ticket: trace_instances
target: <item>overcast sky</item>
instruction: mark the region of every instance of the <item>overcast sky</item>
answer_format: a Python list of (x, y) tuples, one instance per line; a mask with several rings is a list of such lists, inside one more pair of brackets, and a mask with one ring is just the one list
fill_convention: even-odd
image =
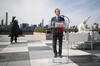
[(45, 22), (45, 24), (48, 24), (48, 21), (50, 21), (51, 17), (55, 16), (54, 10), (57, 8), (60, 8), (61, 10), (61, 14), (65, 15), (69, 17), (71, 22), (70, 25), (76, 25), (80, 24), (83, 20), (85, 18), (88, 16), (91, 16), (91, 18), (88, 22), (89, 26), (90, 25), (95, 22), (99, 23), (100, 25), (100, 0), (0, 0), (0, 22), (1, 20), (1, 19), (5, 19), (5, 13), (8, 12), (9, 16), (9, 22), (11, 21), (11, 17), (14, 16), (16, 16), (19, 22), (19, 24), (22, 23), (37, 24), (39, 24), (43, 18)]

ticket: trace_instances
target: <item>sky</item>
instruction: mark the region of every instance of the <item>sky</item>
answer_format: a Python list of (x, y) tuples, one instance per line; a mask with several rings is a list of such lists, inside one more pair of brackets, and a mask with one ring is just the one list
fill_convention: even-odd
[(43, 18), (44, 20), (45, 25), (48, 24), (49, 24), (49, 23), (51, 19), (51, 18), (55, 16), (54, 10), (57, 8), (59, 8), (61, 11), (61, 15), (64, 15), (69, 17), (70, 19), (70, 25), (79, 25), (83, 20), (84, 19), (89, 16), (91, 16), (91, 17), (88, 22), (89, 25), (91, 25), (95, 22), (99, 24), (100, 24), (100, 0), (0, 0), (0, 22), (2, 18), (3, 19), (5, 20), (5, 13), (8, 12), (9, 18), (8, 16), (9, 20), (8, 20), (10, 24), (12, 17), (12, 16), (16, 16), (18, 18), (16, 18), (19, 22), (19, 24), (24, 23), (29, 23), (30, 25), (33, 24), (39, 24), (42, 20)]

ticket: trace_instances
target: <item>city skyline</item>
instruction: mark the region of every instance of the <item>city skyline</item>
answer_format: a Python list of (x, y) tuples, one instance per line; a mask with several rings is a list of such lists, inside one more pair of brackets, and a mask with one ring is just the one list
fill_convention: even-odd
[(5, 23), (6, 12), (8, 12), (9, 15), (8, 20), (9, 24), (11, 22), (12, 16), (16, 16), (19, 22), (19, 24), (24, 23), (29, 23), (30, 25), (33, 24), (39, 24), (41, 21), (43, 17), (45, 23), (44, 23), (45, 25), (48, 24), (51, 18), (51, 17), (55, 16), (54, 11), (56, 8), (60, 8), (61, 10), (61, 14), (63, 14), (69, 17), (71, 22), (70, 25), (79, 25), (83, 20), (85, 18), (88, 16), (91, 16), (91, 18), (88, 22), (89, 25), (94, 24), (92, 23), (96, 22), (100, 24), (99, 22), (100, 20), (100, 15), (99, 17), (100, 11), (100, 0), (76, 0), (78, 1), (72, 0), (41, 0), (43, 1), (39, 0), (0, 0), (0, 22), (3, 18)]

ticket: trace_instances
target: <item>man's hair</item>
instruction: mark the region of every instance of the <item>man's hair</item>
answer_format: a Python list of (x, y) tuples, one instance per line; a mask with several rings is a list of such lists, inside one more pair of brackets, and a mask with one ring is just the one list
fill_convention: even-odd
[(60, 13), (60, 9), (58, 8), (56, 8), (55, 11), (56, 14), (56, 10), (59, 10)]

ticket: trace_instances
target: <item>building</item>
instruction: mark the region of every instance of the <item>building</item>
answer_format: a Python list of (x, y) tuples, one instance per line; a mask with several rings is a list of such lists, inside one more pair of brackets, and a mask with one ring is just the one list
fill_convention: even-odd
[(29, 24), (27, 23), (22, 23), (21, 25), (20, 23), (20, 28), (26, 30), (29, 26)]
[(49, 28), (49, 25), (45, 25), (44, 28)]
[(5, 25), (4, 24), (4, 20), (2, 18), (1, 22), (1, 26)]
[(41, 20), (43, 21), (39, 23), (41, 24), (38, 24), (38, 28), (43, 28), (44, 26), (44, 19)]
[(41, 26), (43, 29), (44, 25), (44, 19), (42, 19)]
[(31, 29), (33, 29), (37, 28), (37, 27), (36, 23), (35, 25), (31, 25)]
[(6, 20), (5, 24), (7, 27), (8, 23), (8, 12), (6, 12), (6, 18), (5, 22)]

